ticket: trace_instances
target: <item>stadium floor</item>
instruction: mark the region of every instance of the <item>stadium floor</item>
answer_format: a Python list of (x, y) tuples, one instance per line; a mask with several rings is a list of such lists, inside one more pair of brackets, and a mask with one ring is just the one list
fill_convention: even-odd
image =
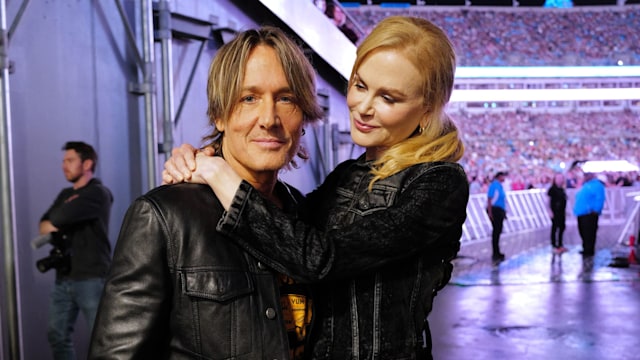
[(625, 267), (612, 267), (614, 257), (628, 257), (631, 247), (617, 244), (620, 227), (602, 225), (598, 232), (595, 258), (583, 259), (580, 253), (581, 242), (575, 225), (568, 227), (565, 233), (565, 245), (570, 251), (559, 255), (550, 250), (548, 229), (520, 234), (502, 235), (501, 248), (507, 259), (495, 267), (491, 262), (490, 240), (471, 244), (461, 249), (450, 284), (438, 294), (430, 318), (435, 360), (551, 359), (574, 360), (613, 360), (640, 359), (640, 266), (635, 264)]

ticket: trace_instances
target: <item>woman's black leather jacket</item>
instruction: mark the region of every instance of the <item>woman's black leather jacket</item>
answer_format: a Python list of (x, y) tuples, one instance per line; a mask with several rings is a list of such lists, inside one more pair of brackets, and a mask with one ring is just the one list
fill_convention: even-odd
[[(89, 359), (288, 359), (287, 338), (280, 308), (279, 285), (275, 274), (221, 234), (214, 227), (224, 211), (208, 185), (180, 184), (156, 188), (134, 202), (126, 214), (116, 247), (113, 262), (95, 323), (90, 349)], [(294, 208), (292, 195), (288, 195), (288, 206)]]
[(451, 261), (458, 253), (470, 187), (463, 169), (456, 163), (439, 162), (416, 165), (388, 178), (376, 182), (369, 192), (370, 164), (361, 158), (340, 164), (319, 188), (307, 197), (306, 212), (300, 216), (287, 216), (260, 197), (247, 183), (241, 184), (230, 209), (218, 226), (219, 231), (229, 235), (245, 249), (277, 271), (285, 273), (300, 281), (316, 283), (313, 296), (315, 305), (314, 325), (305, 354), (314, 359), (431, 359), (430, 337), (426, 320), (436, 292), (448, 282), (452, 268)]

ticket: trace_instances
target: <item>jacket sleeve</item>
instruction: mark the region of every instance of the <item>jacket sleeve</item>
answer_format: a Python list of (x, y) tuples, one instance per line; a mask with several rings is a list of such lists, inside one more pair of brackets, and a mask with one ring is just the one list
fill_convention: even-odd
[(131, 206), (125, 216), (115, 250), (111, 269), (107, 279), (95, 323), (90, 346), (90, 359), (159, 359), (169, 341), (164, 338), (169, 332), (169, 310), (171, 282), (167, 262), (167, 230), (155, 207), (146, 200), (138, 199)]
[(408, 185), (392, 206), (382, 211), (377, 211), (341, 228), (323, 231), (310, 225), (299, 217), (285, 214), (263, 198), (246, 182), (242, 183), (229, 210), (218, 225), (218, 231), (228, 235), (247, 251), (276, 270), (287, 274), (298, 280), (311, 282), (323, 279), (350, 277), (420, 253), (448, 260), (457, 253), (463, 224), (466, 218), (466, 209), (469, 193), (469, 186), (463, 171), (458, 168), (449, 166), (436, 166), (426, 171)]
[(58, 205), (51, 208), (46, 215), (53, 225), (58, 228), (62, 228), (89, 220), (98, 219), (104, 210), (105, 206), (110, 206), (112, 201), (110, 194), (107, 190), (100, 186), (95, 185), (91, 185), (67, 198), (61, 201)]

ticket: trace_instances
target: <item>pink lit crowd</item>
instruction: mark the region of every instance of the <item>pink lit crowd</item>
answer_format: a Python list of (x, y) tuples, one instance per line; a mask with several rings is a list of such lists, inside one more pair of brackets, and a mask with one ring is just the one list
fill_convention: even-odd
[[(412, 6), (408, 8), (384, 8), (377, 6), (365, 6), (345, 9), (366, 34), (382, 19), (392, 15), (408, 15), (426, 18), (443, 28), (451, 38), (459, 58), (458, 66), (595, 66), (640, 65), (640, 5), (562, 9), (447, 7)], [(461, 162), (469, 176), (472, 193), (484, 192), (497, 171), (509, 171), (507, 185), (509, 190), (520, 190), (534, 188), (549, 188), (554, 173), (561, 172), (572, 181), (578, 175), (569, 169), (575, 160), (626, 160), (635, 165), (640, 164), (640, 114), (628, 110), (557, 113), (538, 113), (522, 111), (487, 111), (483, 113), (470, 113), (462, 110), (450, 113), (460, 128), (467, 150)], [(640, 174), (635, 172), (619, 173), (606, 173), (607, 186), (640, 186)]]
[[(471, 178), (476, 178), (485, 186), (497, 171), (508, 171), (512, 190), (549, 187), (554, 172), (567, 173), (572, 163), (578, 160), (626, 160), (633, 164), (640, 164), (640, 114), (629, 111), (597, 112), (574, 112), (563, 114), (533, 113), (511, 111), (470, 114), (462, 112), (451, 114), (460, 128), (465, 143), (466, 151), (461, 163)], [(639, 175), (634, 173), (622, 174), (608, 173), (608, 184), (622, 184), (620, 177), (629, 177), (628, 182), (633, 183)]]
[(640, 65), (640, 6), (636, 5), (605, 7), (585, 7), (566, 9), (532, 8), (497, 8), (453, 7), (413, 6), (409, 8), (383, 8), (376, 6), (363, 6), (356, 8), (346, 8), (349, 14), (367, 34), (381, 19), (391, 15), (408, 15), (426, 18), (441, 27), (451, 38), (459, 58), (458, 66), (616, 66), (621, 60), (623, 65)]

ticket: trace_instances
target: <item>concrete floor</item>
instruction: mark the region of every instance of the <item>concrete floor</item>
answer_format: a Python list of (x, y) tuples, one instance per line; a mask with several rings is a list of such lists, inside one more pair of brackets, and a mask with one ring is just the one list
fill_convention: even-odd
[(570, 250), (560, 255), (552, 254), (547, 229), (523, 234), (502, 236), (501, 247), (507, 258), (503, 263), (493, 267), (490, 261), (490, 242), (485, 241), (462, 247), (450, 284), (438, 294), (430, 318), (434, 347), (434, 360), (542, 359), (581, 360), (640, 360), (640, 266), (633, 264), (625, 268), (611, 267), (613, 257), (628, 256), (631, 247), (616, 244), (621, 228), (613, 226), (600, 226), (595, 257), (584, 260), (580, 254), (581, 242), (574, 224), (565, 231), (565, 245)]

